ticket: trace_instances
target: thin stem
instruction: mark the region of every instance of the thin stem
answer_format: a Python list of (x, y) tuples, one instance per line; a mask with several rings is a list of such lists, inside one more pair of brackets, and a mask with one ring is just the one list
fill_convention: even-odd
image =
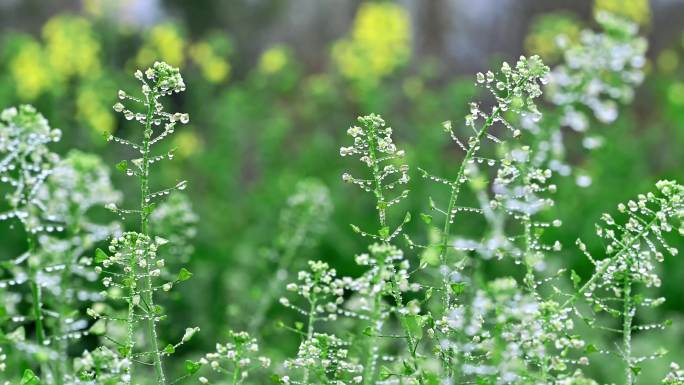
[[(317, 298), (313, 292), (311, 296), (309, 311), (308, 314), (307, 332), (306, 337), (306, 341), (310, 341), (313, 336), (315, 328), (315, 316), (316, 312)], [(303, 384), (308, 384), (310, 374), (308, 367), (305, 370), (304, 375)]]
[[(625, 385), (634, 385), (634, 375), (631, 364), (631, 341), (632, 325), (634, 314), (634, 310), (632, 302), (632, 282), (628, 270), (624, 279), (623, 290), (623, 302), (624, 300), (623, 309), (623, 345), (622, 349), (623, 359), (625, 363)], [(629, 263), (627, 269), (631, 267)]]
[[(475, 144), (470, 146), (467, 151), (463, 160), (460, 165), (456, 179), (451, 184), (451, 192), (448, 207), (446, 212), (447, 214), (443, 228), (441, 242), (439, 246), (440, 250), (440, 254), (439, 258), (441, 266), (445, 266), (447, 262), (446, 260), (450, 235), (451, 224), (455, 215), (452, 211), (456, 205), (461, 187), (465, 181), (462, 181), (465, 171), (466, 166), (476, 153), (480, 147), (480, 143), (487, 131), (492, 125), (496, 116), (500, 113), (499, 107), (495, 107), (491, 114), (477, 133), (475, 137)], [(443, 275), (443, 296), (444, 310), (448, 309), (450, 302), (450, 297), (449, 280), (448, 275)]]
[[(39, 283), (37, 280), (37, 271), (31, 267), (31, 280), (30, 284), (32, 295), (32, 309), (35, 321), (36, 335), (36, 340), (39, 345), (43, 346), (45, 339), (45, 335), (42, 310), (42, 290)], [(28, 248), (29, 258), (33, 258), (36, 251), (36, 244), (35, 240), (32, 236), (28, 236)]]
[[(142, 167), (140, 176), (141, 198), (140, 210), (141, 222), (141, 232), (148, 237), (150, 236), (149, 225), (149, 205), (148, 201), (150, 192), (149, 183), (150, 147), (150, 139), (152, 135), (152, 130), (151, 126), (153, 117), (156, 94), (152, 92), (146, 96), (146, 102), (147, 110), (143, 138), (142, 152), (143, 158)], [(149, 312), (146, 322), (146, 326), (152, 349), (152, 354), (157, 382), (160, 385), (165, 385), (166, 381), (162, 363), (161, 353), (159, 349), (157, 332), (156, 327), (156, 319), (154, 315), (154, 303), (152, 279), (150, 275), (150, 258), (146, 252), (145, 258), (147, 259), (145, 269), (145, 276), (143, 280), (145, 298)]]
[[(375, 187), (373, 191), (377, 201), (377, 205), (376, 208), (378, 212), (379, 222), (381, 229), (386, 227), (386, 204), (383, 192), (381, 172), (377, 159), (377, 153), (376, 155), (377, 146), (376, 133), (374, 125), (370, 123), (369, 128), (370, 132), (367, 136), (369, 141), (369, 156), (372, 167), (372, 173)], [(386, 237), (383, 236), (383, 240), (386, 244)]]

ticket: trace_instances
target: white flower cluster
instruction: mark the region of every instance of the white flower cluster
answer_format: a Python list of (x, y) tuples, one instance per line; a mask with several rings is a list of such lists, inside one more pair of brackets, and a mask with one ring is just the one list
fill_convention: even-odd
[[(363, 370), (362, 365), (349, 361), (349, 355), (348, 344), (343, 341), (334, 335), (319, 333), (315, 333), (312, 337), (304, 340), (300, 345), (296, 358), (285, 361), (284, 366), (287, 369), (305, 369), (312, 377), (316, 378), (320, 381), (325, 379), (325, 383), (333, 385), (340, 385), (357, 384), (362, 382), (362, 378), (361, 374)], [(280, 378), (282, 384), (291, 384), (296, 383), (288, 376), (284, 376)]]
[(679, 365), (674, 362), (670, 364), (670, 371), (665, 377), (662, 381), (662, 385), (684, 385), (684, 370), (681, 370)]
[[(118, 91), (118, 97), (123, 101), (127, 100), (142, 105), (147, 112), (136, 112), (128, 108), (121, 102), (117, 102), (113, 107), (114, 111), (122, 113), (126, 120), (135, 120), (146, 127), (144, 134), (150, 145), (157, 143), (175, 132), (176, 123), (187, 124), (190, 119), (188, 113), (165, 113), (163, 104), (159, 101), (160, 97), (185, 91), (185, 84), (178, 68), (169, 65), (163, 62), (155, 62), (153, 66), (144, 72), (137, 70), (134, 75), (142, 84), (142, 90), (143, 98), (141, 99), (122, 90)], [(142, 154), (150, 149), (142, 145), (137, 144), (110, 134), (107, 139), (129, 146)], [(152, 127), (163, 124), (165, 129), (152, 139), (153, 132)], [(148, 160), (152, 163), (167, 158), (171, 159), (174, 155), (170, 153), (165, 156), (159, 156)], [(135, 171), (131, 170), (129, 175), (133, 175)]]
[[(215, 372), (223, 374), (232, 374), (242, 382), (249, 376), (249, 371), (258, 367), (267, 368), (271, 365), (271, 361), (268, 357), (258, 355), (259, 349), (256, 339), (251, 337), (247, 332), (235, 332), (231, 330), (229, 333), (229, 342), (223, 344), (217, 343), (215, 352), (209, 353), (199, 360), (200, 364), (208, 367)], [(211, 381), (206, 377), (203, 376), (198, 378), (200, 384), (207, 384)]]
[(373, 192), (376, 198), (381, 225), (385, 227), (385, 209), (397, 203), (407, 196), (408, 191), (404, 190), (395, 198), (386, 198), (385, 193), (409, 182), (408, 165), (402, 163), (402, 159), (405, 155), (404, 150), (398, 150), (392, 139), (392, 127), (387, 127), (385, 121), (378, 115), (373, 114), (357, 118), (361, 126), (354, 126), (348, 129), (347, 133), (353, 138), (354, 142), (352, 146), (340, 148), (340, 156), (359, 155), (361, 161), (370, 169), (371, 175), (368, 179), (357, 178), (346, 172), (342, 175), (343, 181), (357, 185), (367, 192)]
[(6, 109), (0, 113), (0, 183), (9, 185), (12, 190), (5, 195), (11, 209), (6, 212), (0, 212), (0, 221), (16, 218), (22, 222), (28, 232), (32, 233), (56, 231), (61, 229), (61, 223), (54, 224), (59, 218), (52, 217), (45, 212), (45, 202), (40, 200), (37, 194), (59, 160), (59, 156), (51, 151), (48, 145), (61, 139), (61, 131), (50, 127), (47, 120), (31, 105), (22, 105), (17, 108), (13, 107)]
[(589, 108), (597, 119), (604, 123), (614, 122), (618, 115), (618, 102), (629, 102), (633, 98), (634, 90), (644, 79), (645, 54), (647, 46), (646, 40), (638, 36), (638, 26), (631, 22), (604, 12), (597, 14), (596, 20), (605, 31), (599, 33), (588, 30), (582, 32), (579, 44), (568, 47), (566, 43), (560, 42), (565, 51), (564, 56), (565, 64), (556, 67), (549, 77), (549, 84), (546, 90), (549, 101), (563, 108), (561, 120), (562, 124), (578, 131), (585, 131), (589, 125), (588, 117), (582, 110), (582, 106)]
[(300, 271), (298, 274), (298, 282), (289, 283), (286, 290), (296, 293), (305, 299), (311, 308), (305, 310), (292, 303), (285, 296), (279, 300), (282, 305), (293, 309), (304, 315), (312, 316), (316, 320), (336, 320), (339, 306), (344, 302), (344, 283), (341, 279), (337, 278), (335, 269), (331, 269), (328, 264), (320, 261), (309, 261), (310, 271)]
[(130, 383), (130, 373), (131, 361), (127, 359), (122, 359), (119, 354), (106, 347), (100, 347), (92, 351), (84, 350), (83, 354), (74, 361), (74, 370), (77, 375), (76, 378), (71, 379), (74, 384), (83, 385), (90, 385), (97, 381), (97, 383)]

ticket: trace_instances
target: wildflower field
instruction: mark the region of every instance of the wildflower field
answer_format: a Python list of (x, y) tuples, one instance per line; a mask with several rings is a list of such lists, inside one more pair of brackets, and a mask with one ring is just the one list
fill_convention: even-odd
[[(469, 7), (457, 1), (198, 1), (96, 0), (43, 2), (0, 2), (0, 385), (173, 385), (177, 384), (396, 385), (684, 385), (684, 175), (684, 22), (684, 4), (632, 0), (483, 2)], [(503, 27), (475, 33), (489, 22)]]

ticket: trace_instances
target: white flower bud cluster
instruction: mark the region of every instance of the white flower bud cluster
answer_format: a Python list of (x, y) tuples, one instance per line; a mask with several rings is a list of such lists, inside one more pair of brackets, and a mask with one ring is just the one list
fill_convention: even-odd
[(284, 366), (287, 369), (307, 369), (313, 375), (324, 375), (326, 383), (338, 385), (353, 384), (361, 383), (362, 378), (360, 375), (363, 370), (362, 365), (349, 361), (349, 355), (348, 344), (339, 338), (333, 335), (320, 333), (316, 333), (309, 339), (305, 339), (300, 345), (296, 358), (285, 361)]
[[(267, 357), (258, 355), (259, 350), (259, 346), (256, 339), (251, 337), (247, 332), (237, 332), (229, 330), (229, 342), (224, 344), (216, 343), (216, 352), (208, 353), (198, 361), (201, 365), (206, 366), (218, 373), (237, 373), (238, 378), (242, 381), (246, 379), (249, 375), (250, 370), (258, 368), (268, 368), (271, 364), (271, 360)], [(200, 383), (209, 383), (209, 380), (205, 377), (199, 377)]]
[(589, 120), (581, 107), (588, 107), (597, 119), (604, 123), (612, 123), (618, 117), (618, 103), (626, 103), (632, 100), (635, 88), (644, 80), (645, 53), (647, 48), (646, 40), (637, 35), (638, 31), (637, 24), (601, 11), (596, 19), (605, 32), (582, 31), (579, 44), (567, 48), (564, 55), (565, 63), (556, 67), (549, 77), (549, 84), (546, 90), (549, 101), (563, 108), (562, 124), (578, 131), (585, 131), (589, 125)]
[(665, 377), (662, 381), (662, 385), (684, 385), (684, 370), (681, 370), (680, 367), (677, 363), (672, 362), (670, 365), (670, 371)]
[[(150, 138), (150, 144), (154, 144), (175, 132), (176, 123), (187, 124), (190, 120), (189, 114), (180, 112), (172, 113), (165, 112), (163, 104), (159, 101), (160, 97), (185, 91), (185, 84), (178, 68), (169, 65), (163, 62), (155, 62), (153, 66), (144, 72), (137, 70), (134, 75), (142, 84), (141, 88), (143, 96), (142, 100), (122, 90), (118, 91), (118, 97), (121, 101), (114, 104), (113, 108), (115, 112), (122, 113), (126, 120), (134, 120), (151, 129), (144, 131), (145, 138)], [(113, 135), (109, 135), (108, 139), (131, 147), (135, 150), (142, 152), (143, 148), (139, 145)], [(144, 106), (147, 112), (137, 112), (126, 107), (122, 101), (130, 101)], [(164, 124), (164, 130), (152, 139), (152, 126), (159, 126)]]
[[(331, 269), (328, 264), (320, 261), (309, 261), (310, 271), (300, 271), (298, 274), (298, 282), (290, 283), (286, 287), (288, 291), (296, 293), (305, 299), (311, 307), (309, 311), (313, 312), (313, 316), (317, 319), (324, 319), (335, 320), (340, 306), (344, 301), (344, 294), (345, 286), (343, 280), (337, 278), (335, 269)], [(280, 303), (284, 306), (292, 308), (301, 312), (308, 313), (308, 311), (303, 311), (291, 303), (286, 297), (280, 298)]]
[(340, 156), (358, 155), (360, 160), (371, 170), (372, 176), (368, 179), (359, 179), (354, 177), (349, 173), (344, 173), (342, 177), (343, 181), (355, 184), (368, 192), (378, 188), (378, 184), (382, 185), (382, 190), (392, 190), (401, 185), (409, 183), (408, 166), (400, 162), (405, 155), (404, 150), (398, 150), (392, 139), (393, 128), (386, 126), (385, 121), (378, 115), (373, 114), (357, 118), (361, 126), (353, 126), (347, 130), (348, 135), (352, 137), (354, 142), (352, 146), (340, 148)]
[(61, 130), (51, 128), (46, 119), (32, 106), (26, 105), (4, 109), (0, 114), (0, 184), (7, 184), (11, 190), (6, 196), (11, 211), (0, 212), (0, 221), (16, 218), (26, 227), (27, 231), (31, 233), (61, 231), (62, 227), (58, 222), (59, 218), (51, 217), (43, 212), (42, 207), (46, 203), (37, 196), (39, 191), (59, 161), (59, 156), (51, 151), (48, 145), (61, 139)]
[(81, 356), (75, 359), (74, 369), (78, 377), (71, 379), (74, 384), (82, 384), (89, 383), (96, 380), (99, 382), (110, 383), (126, 383), (130, 382), (130, 372), (131, 364), (130, 360), (124, 359), (117, 353), (104, 346), (91, 351), (85, 350)]

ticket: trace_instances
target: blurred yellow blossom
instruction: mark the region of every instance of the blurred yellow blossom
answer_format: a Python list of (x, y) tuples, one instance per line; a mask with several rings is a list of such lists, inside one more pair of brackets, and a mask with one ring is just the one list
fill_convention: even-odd
[(535, 18), (525, 40), (525, 48), (528, 53), (540, 55), (546, 61), (552, 62), (558, 60), (562, 55), (564, 51), (563, 44), (572, 43), (579, 40), (581, 29), (581, 24), (576, 18), (569, 14), (561, 13), (541, 15)]
[(225, 80), (230, 73), (231, 68), (229, 62), (217, 54), (208, 42), (200, 42), (191, 46), (190, 51), (190, 56), (195, 64), (199, 67), (202, 74), (208, 82), (219, 83)]
[(17, 94), (20, 99), (25, 100), (32, 100), (39, 96), (45, 90), (50, 87), (51, 73), (50, 69), (46, 64), (44, 53), (39, 43), (27, 37), (19, 42), (18, 50), (14, 56), (10, 59), (9, 67), (9, 71), (15, 84)]
[(54, 74), (61, 80), (66, 80), (74, 76), (83, 77), (97, 75), (101, 68), (99, 56), (100, 50), (100, 44), (95, 35), (90, 22), (84, 18), (66, 15), (53, 17), (45, 24), (42, 30), (43, 38), (45, 42), (45, 49), (48, 60)]
[(175, 149), (175, 154), (181, 158), (186, 158), (201, 150), (203, 146), (201, 141), (197, 134), (193, 131), (187, 129), (178, 132), (174, 137), (173, 142), (173, 146), (176, 150)]
[(334, 44), (332, 52), (333, 59), (342, 74), (350, 79), (374, 82), (394, 71), (409, 59), (411, 51), (411, 28), (409, 16), (406, 10), (399, 5), (387, 2), (380, 3), (363, 3), (358, 10), (350, 36), (342, 39)]
[(281, 45), (275, 45), (266, 50), (260, 57), (258, 67), (261, 72), (268, 74), (273, 74), (280, 71), (287, 65), (288, 59), (288, 52), (286, 47)]
[[(109, 95), (102, 88), (109, 88), (100, 81), (95, 80), (84, 84), (78, 89), (76, 100), (77, 118), (95, 134), (100, 135), (104, 133), (110, 133), (114, 131), (116, 121), (111, 111), (110, 101), (102, 95)], [(114, 92), (114, 87), (110, 92)]]
[(666, 49), (659, 54), (657, 58), (657, 65), (659, 70), (665, 72), (669, 73), (674, 71), (678, 67), (679, 63), (679, 58), (677, 54), (678, 53), (671, 49)]
[(595, 14), (601, 11), (605, 11), (615, 15), (621, 16), (629, 19), (641, 25), (646, 25), (650, 23), (651, 17), (651, 12), (648, 0), (595, 0), (594, 5), (594, 12)]
[(153, 26), (145, 35), (143, 44), (136, 56), (135, 62), (140, 67), (150, 66), (154, 61), (164, 61), (174, 66), (179, 66), (183, 64), (184, 60), (184, 51), (186, 43), (178, 27), (170, 22)]

